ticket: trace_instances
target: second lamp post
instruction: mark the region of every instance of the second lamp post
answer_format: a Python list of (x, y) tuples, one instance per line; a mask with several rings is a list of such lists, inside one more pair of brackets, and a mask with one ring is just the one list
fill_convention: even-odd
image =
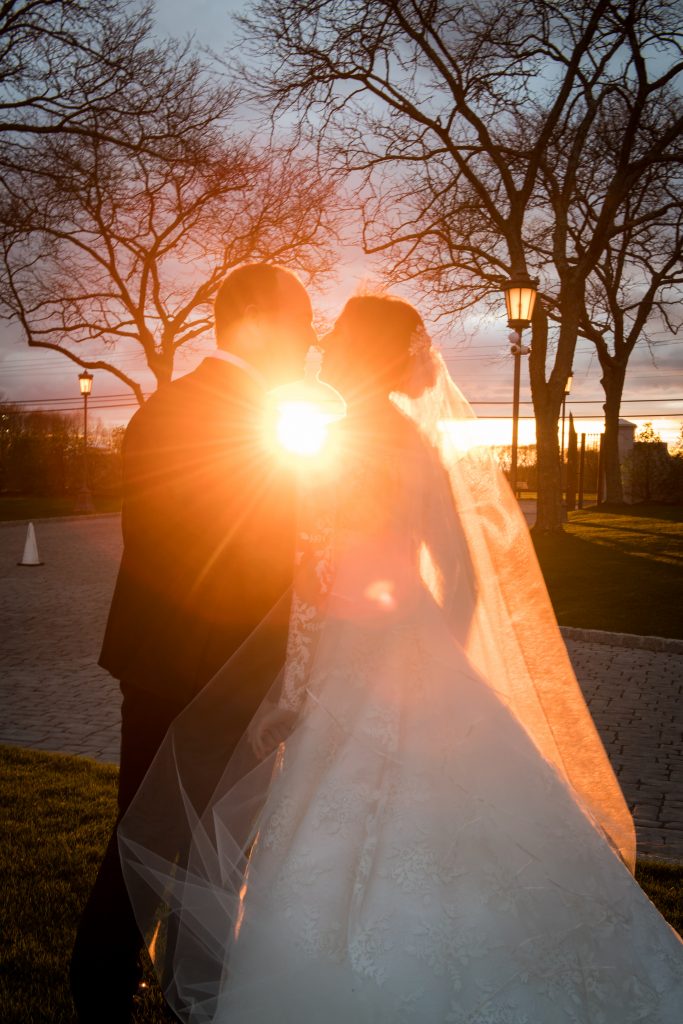
[(566, 401), (571, 391), (573, 379), (573, 370), (571, 368), (565, 385), (562, 403), (562, 416), (561, 439), (561, 464), (564, 465), (565, 439), (565, 423)]
[(87, 431), (88, 427), (87, 416), (87, 404), (92, 388), (93, 375), (85, 369), (79, 376), (80, 391), (84, 401), (83, 453), (82, 470), (82, 485), (78, 495), (75, 511), (81, 513), (92, 513), (94, 509), (91, 493), (88, 484), (87, 443)]

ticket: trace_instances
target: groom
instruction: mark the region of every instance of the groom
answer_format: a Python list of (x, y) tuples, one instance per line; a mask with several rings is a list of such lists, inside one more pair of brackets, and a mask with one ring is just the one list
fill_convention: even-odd
[[(214, 306), (217, 349), (197, 369), (155, 393), (132, 418), (124, 439), (123, 554), (99, 663), (120, 681), (123, 698), (118, 808), (120, 817), (130, 804), (172, 721), (236, 650), (291, 584), (294, 560), (295, 498), (292, 482), (264, 452), (261, 435), (265, 393), (269, 388), (300, 377), (306, 350), (315, 340), (310, 299), (295, 275), (275, 265), (250, 264), (231, 272), (219, 289)], [(72, 992), (80, 1024), (122, 1024), (131, 1020), (133, 1000), (141, 975), (138, 959), (142, 944), (123, 881), (114, 830), (78, 929), (71, 965)], [(249, 674), (250, 696), (235, 703), (234, 736), (242, 733), (273, 679), (269, 666), (284, 662), (285, 625), (265, 658)]]

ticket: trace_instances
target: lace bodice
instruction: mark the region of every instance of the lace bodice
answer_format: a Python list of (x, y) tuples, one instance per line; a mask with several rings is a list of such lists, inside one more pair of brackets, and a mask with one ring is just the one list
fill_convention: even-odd
[(369, 616), (396, 612), (399, 602), (405, 603), (410, 589), (423, 584), (420, 577), (420, 551), (428, 473), (434, 471), (430, 455), (414, 429), (402, 423), (393, 444), (363, 451), (356, 450), (347, 460), (344, 473), (334, 481), (306, 478), (301, 482), (300, 519), (287, 655), (280, 705), (292, 711), (301, 708), (308, 672), (316, 647), (316, 639), (333, 595), (346, 607), (346, 613)]

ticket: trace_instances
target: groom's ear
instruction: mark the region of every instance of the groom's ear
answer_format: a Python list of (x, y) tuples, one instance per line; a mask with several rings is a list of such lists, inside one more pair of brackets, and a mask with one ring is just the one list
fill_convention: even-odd
[(262, 348), (265, 341), (264, 332), (268, 320), (268, 316), (262, 308), (253, 303), (246, 306), (242, 318), (242, 322), (244, 329), (244, 335), (250, 345), (258, 349)]
[(255, 357), (261, 353), (268, 340), (268, 333), (265, 322), (266, 316), (261, 308), (254, 303), (250, 303), (245, 308), (233, 332), (233, 344), (245, 358)]
[(256, 304), (249, 304), (243, 311), (240, 316), (221, 329), (216, 323), (216, 339), (218, 347), (244, 357), (248, 359), (250, 354), (261, 348), (263, 331), (262, 324), (262, 312)]

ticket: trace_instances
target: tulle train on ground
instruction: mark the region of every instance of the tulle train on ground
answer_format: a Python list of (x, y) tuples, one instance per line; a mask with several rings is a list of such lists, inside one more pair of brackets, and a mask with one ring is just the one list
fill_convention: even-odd
[(224, 779), (195, 827), (187, 873), (160, 859), (154, 864), (122, 836), (127, 872), (177, 912), (167, 917), (167, 941), (172, 944), (169, 997), (176, 1013), (193, 1024), (264, 1024), (271, 1021), (337, 1024), (444, 1024), (678, 1024), (683, 1003), (683, 944), (645, 896), (604, 835), (555, 768), (544, 759), (494, 688), (477, 674), (454, 642), (439, 610), (425, 591), (408, 619), (389, 626), (327, 616), (298, 726), (274, 758), (240, 774), (236, 786)]

